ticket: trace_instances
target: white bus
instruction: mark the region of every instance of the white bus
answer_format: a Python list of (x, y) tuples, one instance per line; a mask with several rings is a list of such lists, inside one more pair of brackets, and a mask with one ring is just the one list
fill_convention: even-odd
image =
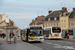
[(21, 30), (21, 40), (27, 41), (28, 42), (33, 41), (37, 41), (41, 42), (44, 41), (43, 30), (41, 26), (30, 26), (26, 28)]
[(58, 39), (62, 38), (62, 31), (61, 27), (45, 27), (44, 29), (44, 33), (45, 39)]

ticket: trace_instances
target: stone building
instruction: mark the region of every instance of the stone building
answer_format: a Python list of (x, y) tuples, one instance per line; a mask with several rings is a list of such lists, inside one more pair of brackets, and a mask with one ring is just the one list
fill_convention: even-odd
[(13, 26), (14, 24), (14, 22), (9, 19), (9, 18), (4, 15), (6, 14), (0, 14), (0, 34), (3, 33), (7, 34), (6, 33), (6, 27)]
[(63, 7), (62, 10), (53, 11), (49, 11), (49, 14), (45, 17), (44, 22), (44, 27), (60, 27), (60, 16), (65, 13), (67, 13), (67, 8)]

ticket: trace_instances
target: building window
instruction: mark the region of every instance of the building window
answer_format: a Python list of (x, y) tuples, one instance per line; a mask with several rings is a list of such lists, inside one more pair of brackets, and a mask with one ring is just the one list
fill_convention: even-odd
[(55, 28), (55, 23), (54, 26)]
[(58, 24), (57, 22), (57, 26), (58, 28)]
[(50, 24), (48, 24), (49, 26), (50, 28)]
[(61, 23), (63, 23), (63, 20), (61, 20)]
[(73, 35), (73, 30), (68, 30), (69, 34), (69, 35)]
[(64, 26), (64, 29), (66, 29), (66, 26)]
[(59, 17), (57, 17), (57, 20), (59, 20)]
[(48, 21), (50, 21), (50, 18), (48, 18)]
[(52, 20), (54, 20), (54, 17), (49, 18)]
[(66, 20), (64, 20), (64, 23), (66, 23)]
[(62, 28), (64, 27), (62, 26), (61, 26)]
[(71, 22), (71, 27), (73, 27), (73, 22)]
[(56, 16), (54, 19), (55, 20), (57, 20)]

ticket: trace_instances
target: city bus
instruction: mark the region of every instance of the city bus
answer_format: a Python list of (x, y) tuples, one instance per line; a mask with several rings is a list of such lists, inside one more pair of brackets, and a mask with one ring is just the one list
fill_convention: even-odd
[(61, 27), (45, 27), (44, 30), (44, 35), (45, 39), (61, 39), (62, 37), (62, 31)]
[(43, 30), (41, 26), (30, 26), (26, 28), (21, 30), (21, 40), (23, 40), (27, 42), (33, 41), (37, 41), (42, 42), (44, 41)]

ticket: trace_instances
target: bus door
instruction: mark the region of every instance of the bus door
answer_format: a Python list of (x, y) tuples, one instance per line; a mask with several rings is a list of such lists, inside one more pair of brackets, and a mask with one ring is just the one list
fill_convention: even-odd
[(30, 29), (27, 29), (26, 38), (26, 42), (28, 42), (28, 34), (30, 33)]

